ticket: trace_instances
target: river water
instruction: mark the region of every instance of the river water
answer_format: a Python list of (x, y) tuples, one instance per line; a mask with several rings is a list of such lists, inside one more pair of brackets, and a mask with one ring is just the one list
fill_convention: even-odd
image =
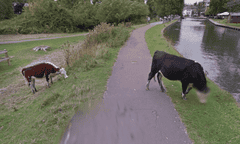
[(172, 40), (172, 42), (176, 49), (180, 53), (185, 57), (199, 62), (203, 66), (204, 70), (208, 70), (208, 77), (213, 81), (221, 88), (231, 93), (238, 103), (240, 100), (240, 40), (240, 31), (238, 31), (226, 28), (215, 26), (212, 23), (205, 19), (200, 19), (186, 18), (181, 21), (179, 21), (168, 28), (165, 32), (164, 36)]

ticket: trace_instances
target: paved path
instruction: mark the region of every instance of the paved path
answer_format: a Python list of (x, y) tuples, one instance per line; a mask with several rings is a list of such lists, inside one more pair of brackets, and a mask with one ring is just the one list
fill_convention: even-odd
[(18, 43), (32, 41), (46, 40), (53, 39), (61, 38), (72, 37), (84, 35), (87, 35), (89, 33), (84, 33), (86, 34), (81, 34), (66, 36), (54, 37), (46, 38), (32, 39), (24, 40), (16, 41), (12, 41), (0, 42), (0, 44), (5, 44)]
[(185, 128), (182, 122), (180, 121), (178, 113), (175, 109), (173, 104), (170, 99), (166, 94), (161, 92), (157, 82), (151, 81), (150, 86), (150, 91), (145, 91), (148, 74), (150, 70), (151, 58), (144, 36), (145, 31), (156, 24), (151, 24), (133, 31), (131, 36), (124, 47), (120, 51), (107, 85), (107, 90), (104, 95), (104, 98), (101, 104), (96, 108), (98, 112), (95, 116), (90, 114), (86, 115), (75, 115), (71, 122), (71, 126), (69, 130), (65, 132), (65, 133), (60, 144), (181, 144), (192, 143), (187, 134), (184, 130)]

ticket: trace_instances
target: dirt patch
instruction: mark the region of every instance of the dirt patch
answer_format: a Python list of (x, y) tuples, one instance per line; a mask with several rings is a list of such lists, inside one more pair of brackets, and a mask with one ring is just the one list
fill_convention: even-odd
[(53, 34), (12, 34), (4, 35), (0, 35), (0, 42), (13, 41), (17, 41), (29, 39), (34, 39), (45, 38), (58, 37), (73, 36), (77, 36), (84, 35), (84, 33), (82, 34), (74, 34), (60, 33), (57, 33)]

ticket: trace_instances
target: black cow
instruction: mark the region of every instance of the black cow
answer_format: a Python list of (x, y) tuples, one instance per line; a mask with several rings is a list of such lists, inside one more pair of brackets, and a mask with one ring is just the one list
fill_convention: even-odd
[(150, 80), (154, 77), (157, 72), (157, 77), (158, 81), (163, 93), (165, 90), (161, 81), (162, 75), (168, 79), (171, 80), (177, 80), (181, 81), (182, 85), (182, 96), (184, 100), (186, 100), (186, 96), (185, 95), (193, 88), (191, 87), (187, 88), (190, 83), (193, 83), (193, 87), (197, 89), (198, 91), (202, 93), (207, 94), (210, 90), (206, 85), (206, 80), (203, 68), (200, 64), (192, 60), (184, 58), (169, 54), (165, 52), (156, 50), (154, 54), (152, 61), (151, 72), (149, 73), (147, 85), (146, 84), (147, 90), (149, 90), (149, 86)]

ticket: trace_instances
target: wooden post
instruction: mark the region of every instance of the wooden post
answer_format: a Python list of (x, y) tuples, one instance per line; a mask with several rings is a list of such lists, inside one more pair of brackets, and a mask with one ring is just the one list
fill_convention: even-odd
[(5, 53), (5, 57), (9, 59), (7, 61), (9, 66), (10, 64), (11, 66), (10, 62), (10, 58), (8, 56), (7, 51), (8, 50), (4, 49)]

